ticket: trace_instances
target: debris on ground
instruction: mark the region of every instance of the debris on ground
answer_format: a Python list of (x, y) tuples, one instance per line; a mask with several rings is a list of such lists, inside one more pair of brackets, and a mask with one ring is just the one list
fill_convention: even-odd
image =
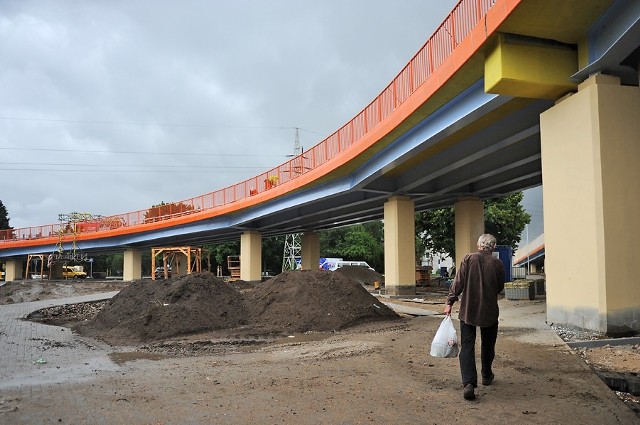
[(109, 302), (107, 299), (102, 301), (97, 301), (63, 305), (50, 307), (43, 309), (37, 310), (26, 316), (26, 320), (41, 321), (51, 325), (58, 326), (81, 321), (94, 319), (96, 316)]

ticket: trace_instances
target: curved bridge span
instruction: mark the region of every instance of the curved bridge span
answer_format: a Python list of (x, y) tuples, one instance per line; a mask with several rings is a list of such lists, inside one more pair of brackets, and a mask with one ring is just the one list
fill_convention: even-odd
[[(546, 277), (559, 283), (547, 295), (549, 317), (558, 323), (573, 323), (588, 329), (640, 329), (640, 289), (633, 285), (632, 265), (640, 258), (631, 258), (640, 230), (630, 229), (628, 212), (640, 209), (640, 144), (636, 143), (640, 128), (640, 95), (637, 87), (640, 58), (640, 3), (618, 0), (461, 0), (419, 51), (379, 95), (356, 116), (313, 148), (277, 167), (233, 186), (158, 208), (132, 212), (81, 224), (71, 236), (58, 223), (0, 232), (0, 257), (16, 262), (24, 255), (53, 251), (58, 243), (76, 243), (86, 252), (103, 252), (120, 249), (139, 250), (161, 245), (194, 244), (243, 238), (244, 259), (255, 257), (256, 236), (295, 233), (313, 234), (317, 230), (377, 219), (385, 220), (385, 272), (388, 291), (402, 294), (415, 290), (413, 249), (413, 214), (417, 211), (452, 205), (456, 206), (456, 258), (474, 249), (476, 237), (483, 231), (482, 200), (544, 184)], [(319, 250), (312, 236), (302, 263), (310, 268)], [(576, 298), (571, 296), (572, 287), (564, 282), (586, 282), (591, 291)], [(259, 262), (251, 261), (243, 273), (245, 281), (260, 277)]]
[[(220, 240), (237, 237), (243, 229), (259, 228), (265, 234), (282, 234), (382, 218), (382, 201), (391, 194), (409, 193), (400, 187), (367, 192), (357, 174), (381, 173), (380, 165), (388, 166), (394, 154), (389, 152), (392, 145), (399, 145), (398, 137), (427, 116), (426, 112), (418, 113), (418, 109), (445, 84), (455, 70), (449, 63), (463, 63), (482, 46), (482, 36), (472, 42), (470, 34), (484, 32), (484, 25), (477, 25), (487, 20), (487, 15), (492, 8), (492, 18), (497, 24), (507, 16), (509, 8), (495, 6), (493, 0), (462, 0), (445, 19), (436, 31), (390, 84), (356, 116), (324, 140), (305, 152), (277, 167), (252, 178), (223, 189), (160, 207), (126, 213), (79, 225), (75, 239), (82, 242), (83, 249), (108, 246), (117, 240), (118, 245), (132, 243), (141, 246), (151, 246), (170, 238), (185, 243)], [(0, 249), (35, 247), (38, 252), (48, 245), (55, 245), (64, 229), (65, 223), (2, 231)], [(316, 218), (305, 218), (292, 209), (291, 205), (309, 210)], [(429, 108), (434, 110), (450, 99), (443, 99)], [(382, 158), (387, 164), (374, 165), (369, 162)], [(370, 205), (366, 208), (356, 206), (365, 202)], [(437, 204), (445, 204), (440, 195)], [(314, 202), (321, 201), (321, 205), (313, 207)], [(63, 236), (67, 242), (73, 236)], [(423, 205), (436, 204), (434, 200)], [(297, 215), (295, 222), (290, 219)]]

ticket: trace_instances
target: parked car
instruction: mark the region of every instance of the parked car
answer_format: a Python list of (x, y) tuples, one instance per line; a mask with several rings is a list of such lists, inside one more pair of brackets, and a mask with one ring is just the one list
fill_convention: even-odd
[(342, 267), (348, 266), (352, 266), (363, 267), (373, 271), (376, 271), (371, 267), (364, 261), (350, 261), (340, 260), (330, 265), (329, 269), (330, 271), (334, 271)]
[[(164, 267), (156, 267), (155, 272), (155, 278), (158, 279), (164, 279), (165, 275), (164, 274)], [(167, 277), (170, 278), (171, 276), (171, 271), (172, 273), (171, 267), (168, 267), (167, 272)]]

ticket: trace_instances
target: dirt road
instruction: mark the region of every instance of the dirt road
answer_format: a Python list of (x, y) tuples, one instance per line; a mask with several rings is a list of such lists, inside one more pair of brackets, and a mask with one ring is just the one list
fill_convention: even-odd
[[(474, 402), (463, 401), (457, 359), (438, 359), (428, 356), (429, 346), (441, 319), (433, 316), (407, 317), (400, 321), (372, 323), (337, 332), (294, 335), (264, 344), (238, 346), (232, 345), (206, 356), (188, 357), (171, 357), (131, 347), (112, 348), (111, 358), (118, 366), (116, 371), (97, 370), (94, 379), (81, 382), (0, 391), (0, 422), (18, 424), (37, 423), (234, 424), (420, 424), (477, 423), (592, 424), (639, 423), (640, 419), (595, 376), (576, 352), (569, 349), (544, 323), (544, 303), (540, 301), (517, 303), (501, 300), (502, 315), (495, 367), (496, 379), (490, 387), (478, 387)], [(403, 304), (439, 311), (442, 306), (404, 302)], [(99, 350), (104, 345), (80, 338), (88, 349)], [(202, 344), (212, 341), (202, 337)]]

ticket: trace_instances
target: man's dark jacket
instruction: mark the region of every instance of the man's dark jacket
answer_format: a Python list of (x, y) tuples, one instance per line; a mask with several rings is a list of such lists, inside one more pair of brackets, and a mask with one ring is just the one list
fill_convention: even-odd
[(499, 294), (504, 288), (504, 267), (501, 261), (492, 255), (492, 251), (480, 250), (464, 257), (449, 289), (448, 304), (452, 305), (462, 293), (459, 314), (459, 319), (469, 325), (485, 327), (492, 326), (498, 321), (499, 311), (497, 299)]

